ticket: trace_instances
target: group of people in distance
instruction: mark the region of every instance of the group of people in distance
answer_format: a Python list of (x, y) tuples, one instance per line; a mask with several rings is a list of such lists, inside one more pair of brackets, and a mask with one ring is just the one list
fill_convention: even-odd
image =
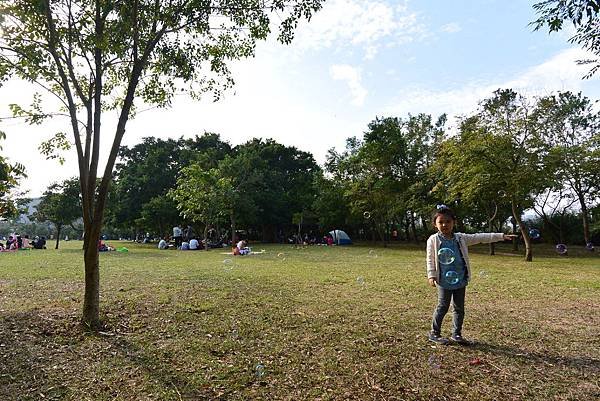
[(173, 226), (173, 234), (172, 238), (173, 244), (171, 244), (168, 237), (161, 238), (158, 244), (158, 249), (164, 250), (172, 248), (182, 250), (198, 250), (205, 249), (206, 244), (201, 241), (194, 235), (193, 228), (189, 225), (184, 229), (182, 229), (181, 225)]
[(44, 237), (35, 236), (33, 240), (30, 240), (29, 235), (22, 236), (17, 233), (14, 233), (6, 238), (5, 243), (0, 242), (0, 251), (14, 251), (18, 250), (39, 249), (46, 249), (46, 238)]

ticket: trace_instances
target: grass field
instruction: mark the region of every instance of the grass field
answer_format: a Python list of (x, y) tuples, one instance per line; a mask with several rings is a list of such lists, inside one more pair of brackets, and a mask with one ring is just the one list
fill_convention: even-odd
[[(477, 342), (471, 347), (435, 346), (425, 340), (437, 294), (426, 284), (423, 246), (374, 247), (370, 246), (300, 248), (254, 244), (253, 250), (266, 249), (265, 254), (240, 257), (224, 256), (219, 249), (208, 252), (159, 251), (149, 246), (109, 242), (114, 246), (128, 246), (129, 253), (114, 252), (101, 254), (101, 310), (108, 329), (98, 334), (87, 333), (78, 325), (82, 307), (83, 276), (81, 242), (62, 242), (62, 250), (28, 251), (0, 254), (0, 400), (444, 400), (600, 400), (600, 255), (570, 249), (571, 257), (559, 257), (539, 244), (534, 250), (534, 262), (526, 263), (502, 243), (496, 256), (487, 256), (485, 247), (472, 247), (473, 278), (467, 290), (464, 336)], [(452, 317), (448, 315), (443, 329), (448, 335)]]

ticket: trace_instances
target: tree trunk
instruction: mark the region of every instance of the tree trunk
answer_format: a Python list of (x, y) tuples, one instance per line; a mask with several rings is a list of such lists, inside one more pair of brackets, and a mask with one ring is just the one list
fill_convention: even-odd
[(586, 244), (586, 245), (591, 242), (588, 211), (587, 207), (585, 203), (585, 200), (582, 195), (578, 193), (578, 197), (580, 204), (583, 223), (584, 236), (584, 240)]
[[(490, 242), (489, 245), (489, 254), (490, 256), (494, 256), (495, 254), (495, 244), (494, 242)], [(491, 220), (488, 220), (488, 230), (491, 234), (493, 231), (493, 219), (489, 219)]]
[(208, 236), (208, 229), (209, 225), (210, 224), (206, 223), (204, 229), (203, 235), (205, 243), (205, 251), (208, 251), (209, 249), (209, 240), (207, 236)]
[(419, 241), (417, 233), (416, 228), (414, 213), (412, 211), (410, 214), (410, 218), (411, 230), (413, 235), (413, 239), (415, 243), (418, 243)]
[(100, 235), (101, 224), (88, 224), (86, 228), (84, 244), (85, 285), (84, 302), (82, 323), (91, 330), (96, 330), (102, 327), (99, 317), (99, 258), (98, 243)]
[(59, 249), (59, 244), (61, 232), (62, 226), (61, 224), (57, 224), (56, 226), (57, 230), (57, 236), (56, 240), (55, 249)]
[(236, 242), (235, 220), (235, 218), (233, 213), (232, 211), (230, 215), (231, 229), (231, 234), (232, 246), (235, 246)]
[(520, 217), (520, 213), (518, 212), (517, 207), (514, 201), (512, 201), (511, 204), (513, 216), (521, 231), (525, 245), (526, 250), (525, 251), (525, 261), (532, 262), (532, 255), (531, 240), (527, 228), (523, 222)]
[[(512, 249), (515, 253), (516, 252), (519, 250), (518, 238), (513, 238), (512, 241)], [(516, 234), (517, 221), (516, 223), (516, 221), (513, 216), (513, 218), (511, 218), (512, 230), (512, 234)]]

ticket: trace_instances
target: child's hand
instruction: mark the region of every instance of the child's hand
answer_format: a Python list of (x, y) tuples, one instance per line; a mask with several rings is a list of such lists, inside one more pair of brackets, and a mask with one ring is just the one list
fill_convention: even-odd
[(518, 235), (512, 234), (504, 234), (503, 239), (506, 240), (512, 240), (518, 237)]
[(434, 278), (429, 278), (428, 281), (429, 285), (433, 287), (437, 286), (436, 285), (436, 279)]

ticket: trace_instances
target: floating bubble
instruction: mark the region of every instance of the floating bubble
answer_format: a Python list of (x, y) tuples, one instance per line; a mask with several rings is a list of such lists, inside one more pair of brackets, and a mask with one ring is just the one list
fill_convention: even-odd
[(589, 251), (594, 251), (594, 246), (592, 242), (588, 242), (586, 245), (586, 249)]
[(223, 268), (227, 271), (229, 271), (233, 269), (233, 265), (234, 265), (232, 260), (230, 259), (224, 259), (223, 262)]
[(451, 285), (459, 284), (457, 283), (460, 281), (460, 277), (457, 271), (451, 270), (450, 270), (445, 273), (445, 278), (447, 282)]
[(360, 276), (356, 278), (356, 281), (359, 286), (364, 287), (365, 283), (364, 277)]
[(365, 211), (363, 214), (363, 217), (366, 219), (370, 219), (371, 215), (369, 211)]
[(277, 256), (278, 260), (285, 261), (286, 259), (285, 254), (281, 252), (277, 254)]
[(452, 264), (455, 260), (455, 254), (453, 250), (449, 248), (440, 248), (438, 252), (438, 259), (440, 263), (445, 265)]
[(483, 279), (487, 279), (489, 276), (489, 274), (484, 270), (483, 270), (479, 272), (479, 277)]
[(375, 258), (379, 257), (378, 256), (375, 250), (371, 249), (368, 253), (368, 257)]
[(533, 228), (529, 230), (529, 235), (531, 239), (536, 240), (540, 238), (541, 236), (540, 231), (537, 229)]
[(499, 191), (498, 192), (498, 196), (503, 198), (504, 197), (508, 196), (507, 195), (507, 193), (505, 191), (501, 190)]
[(560, 255), (564, 255), (567, 254), (567, 246), (564, 244), (557, 244), (556, 246), (556, 250)]
[(261, 378), (263, 377), (265, 373), (265, 369), (264, 365), (263, 365), (259, 363), (259, 364), (256, 365), (255, 370), (255, 374), (257, 378)]
[(441, 362), (440, 358), (435, 355), (431, 355), (428, 359), (428, 363), (431, 368), (437, 370), (441, 368)]

